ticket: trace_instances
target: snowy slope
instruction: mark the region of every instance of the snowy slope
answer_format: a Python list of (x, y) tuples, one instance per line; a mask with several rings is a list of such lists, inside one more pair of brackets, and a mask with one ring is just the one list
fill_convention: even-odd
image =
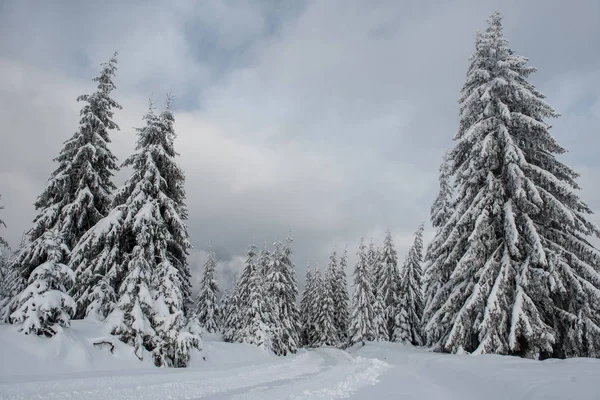
[(369, 343), (365, 347), (355, 346), (347, 352), (330, 348), (302, 351), (295, 355), (281, 358), (250, 345), (222, 343), (215, 334), (204, 338), (204, 351), (193, 354), (191, 367), (184, 369), (157, 369), (147, 360), (139, 362), (129, 347), (117, 342), (114, 356), (106, 349), (93, 348), (90, 343), (100, 337), (98, 323), (74, 320), (73, 327), (52, 339), (28, 337), (16, 332), (13, 326), (0, 325), (0, 399), (201, 399), (329, 399), (346, 398), (369, 399), (403, 398), (412, 399), (503, 399), (598, 399), (596, 378), (600, 375), (600, 361), (584, 359), (538, 362), (510, 357), (490, 356), (459, 356), (435, 354), (403, 345), (387, 343)]

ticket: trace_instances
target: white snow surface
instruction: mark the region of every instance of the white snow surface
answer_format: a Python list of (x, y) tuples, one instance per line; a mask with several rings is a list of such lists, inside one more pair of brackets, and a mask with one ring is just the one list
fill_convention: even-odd
[[(24, 335), (9, 325), (0, 325), (0, 399), (149, 399), (345, 399), (475, 399), (542, 399), (546, 400), (572, 398), (580, 400), (600, 398), (597, 379), (600, 374), (600, 360), (590, 359), (551, 360), (541, 362), (510, 357), (487, 355), (479, 356), (438, 354), (396, 343), (368, 343), (364, 346), (356, 345), (346, 351), (326, 347), (312, 350), (302, 350), (293, 356), (279, 357), (249, 344), (222, 343), (217, 335), (204, 335), (204, 351), (192, 353), (191, 367), (179, 369), (157, 368), (152, 365), (150, 354), (142, 362), (136, 358), (132, 348), (107, 335), (99, 334), (103, 327), (98, 321), (73, 321), (72, 326), (50, 339)], [(115, 346), (114, 355), (106, 348), (93, 347), (92, 342), (109, 339)]]

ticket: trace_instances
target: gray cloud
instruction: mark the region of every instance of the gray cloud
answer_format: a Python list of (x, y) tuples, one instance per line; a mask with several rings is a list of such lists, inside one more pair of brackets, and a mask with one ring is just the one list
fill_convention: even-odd
[[(12, 0), (0, 4), (0, 119), (3, 123), (3, 142), (0, 148), (0, 186), (9, 241), (15, 246), (34, 215), (32, 204), (53, 168), (52, 159), (77, 126), (79, 106), (76, 96), (94, 89), (90, 79), (115, 48), (121, 52), (115, 97), (125, 108), (115, 116), (123, 131), (114, 134), (112, 148), (121, 160), (132, 150), (135, 138), (132, 127), (139, 126), (150, 94), (159, 102), (169, 89), (176, 95), (177, 146), (187, 177), (190, 234), (196, 251), (190, 259), (194, 271), (200, 270), (209, 245), (219, 252), (223, 285), (236, 275), (248, 243), (263, 245), (285, 237), (292, 228), (300, 281), (307, 263), (325, 264), (329, 250), (348, 245), (352, 263), (360, 236), (381, 241), (386, 228), (392, 229), (401, 256), (407, 250), (417, 225), (426, 219), (437, 188), (437, 168), (444, 150), (450, 146), (458, 121), (457, 99), (477, 31), (485, 28), (486, 17), (497, 7), (505, 14), (505, 33), (517, 53), (527, 56), (540, 71), (532, 79), (563, 117), (553, 121), (556, 138), (571, 151), (562, 158), (581, 172), (582, 197), (600, 213), (600, 164), (598, 160), (600, 113), (600, 4), (593, 0), (567, 4), (558, 0), (525, 2), (473, 1), (400, 2), (320, 1), (294, 2), (294, 7), (275, 1), (247, 2), (181, 2), (169, 7), (159, 2), (82, 2), (76, 5)], [(115, 179), (121, 184), (129, 172), (121, 171)]]

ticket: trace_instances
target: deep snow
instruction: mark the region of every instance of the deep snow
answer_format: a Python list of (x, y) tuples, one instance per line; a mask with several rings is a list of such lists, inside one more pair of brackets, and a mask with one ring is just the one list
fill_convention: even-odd
[[(73, 326), (51, 339), (27, 336), (17, 332), (14, 326), (0, 325), (0, 399), (201, 399), (336, 399), (340, 398), (373, 399), (486, 399), (600, 399), (597, 380), (600, 375), (600, 360), (584, 359), (533, 361), (513, 357), (441, 355), (395, 343), (369, 343), (365, 346), (355, 346), (346, 351), (330, 348), (303, 350), (294, 356), (278, 357), (251, 345), (222, 343), (215, 334), (204, 337), (204, 351), (193, 353), (190, 367), (185, 369), (160, 369), (153, 366), (149, 356), (143, 361), (136, 360), (132, 348), (102, 334), (99, 323), (90, 321), (74, 321)], [(112, 339), (116, 347), (113, 355), (106, 349), (96, 348), (90, 344), (102, 338)]]

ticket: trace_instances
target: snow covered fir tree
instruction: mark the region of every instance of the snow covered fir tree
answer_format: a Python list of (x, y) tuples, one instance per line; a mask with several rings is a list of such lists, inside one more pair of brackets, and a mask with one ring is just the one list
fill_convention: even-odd
[(352, 309), (349, 322), (348, 344), (351, 345), (358, 343), (362, 343), (364, 345), (366, 341), (374, 340), (376, 337), (376, 331), (374, 325), (375, 320), (374, 315), (373, 306), (375, 302), (374, 293), (372, 286), (372, 278), (370, 273), (366, 247), (362, 238), (361, 240), (358, 252), (358, 259), (354, 269), (354, 290), (352, 300)]
[(399, 297), (396, 308), (394, 330), (392, 334), (392, 340), (406, 342), (419, 346), (423, 344), (421, 329), (423, 309), (422, 286), (422, 281), (423, 235), (424, 225), (420, 225), (415, 235), (414, 242), (410, 249), (400, 272), (397, 294)]
[(175, 159), (174, 141), (176, 137), (173, 127), (174, 118), (170, 108), (171, 100), (168, 99), (165, 111), (156, 116), (152, 104), (144, 119), (147, 125), (137, 130), (137, 151), (122, 164), (133, 168), (132, 175), (114, 197), (111, 212), (84, 235), (73, 251), (72, 262), (80, 289), (76, 294), (78, 304), (85, 307), (85, 315), (102, 319), (121, 340), (134, 346), (138, 357), (143, 358), (145, 351), (151, 351), (156, 365), (184, 366), (188, 363), (189, 349), (200, 346), (200, 338), (187, 330), (186, 305), (189, 300), (189, 268), (185, 258), (190, 246), (185, 220), (188, 215), (185, 204), (184, 175)]
[[(122, 108), (110, 96), (115, 87), (112, 80), (116, 72), (116, 53), (108, 62), (102, 65), (101, 74), (92, 80), (97, 83), (97, 91), (91, 95), (78, 96), (77, 100), (85, 103), (80, 112), (81, 119), (79, 128), (70, 139), (66, 141), (59, 155), (54, 161), (58, 163), (58, 167), (51, 175), (44, 190), (35, 203), (35, 207), (38, 212), (23, 244), (11, 263), (11, 280), (13, 299), (17, 299), (16, 292), (27, 290), (25, 286), (35, 269), (46, 262), (46, 257), (51, 253), (46, 248), (49, 241), (45, 235), (49, 231), (54, 231), (54, 235), (60, 238), (61, 243), (67, 247), (67, 255), (59, 262), (69, 264), (68, 254), (84, 233), (108, 213), (112, 191), (115, 187), (111, 180), (113, 173), (117, 168), (116, 159), (107, 146), (110, 142), (109, 131), (119, 129), (112, 119), (114, 110)], [(11, 301), (1, 313), (5, 320), (15, 309), (18, 303)]]
[(600, 252), (586, 239), (593, 235), (600, 236), (600, 230), (587, 218), (592, 211), (576, 194), (578, 174), (556, 158), (566, 151), (552, 136), (547, 120), (559, 116), (528, 79), (535, 69), (527, 65), (528, 60), (513, 53), (503, 34), (500, 13), (494, 13), (485, 32), (477, 35), (475, 49), (460, 97), (460, 123), (455, 145), (448, 154), (443, 170), (454, 183), (455, 194), (451, 203), (452, 214), (448, 215), (444, 205), (447, 189), (442, 182), (440, 205), (436, 204), (432, 220), (438, 227), (438, 236), (430, 248), (427, 299), (426, 343), (439, 351), (455, 352), (511, 354), (534, 358), (587, 356), (600, 357)]
[(50, 230), (45, 232), (38, 242), (36, 258), (46, 260), (37, 266), (30, 275), (26, 287), (13, 299), (15, 310), (9, 317), (9, 322), (19, 325), (19, 330), (27, 334), (44, 335), (50, 337), (57, 333), (61, 327), (70, 327), (70, 321), (75, 312), (76, 306), (75, 302), (67, 293), (74, 283), (74, 273), (64, 262), (68, 255), (68, 249), (59, 232), (54, 230)]
[(220, 326), (220, 313), (217, 300), (219, 292), (215, 277), (215, 272), (217, 264), (216, 260), (216, 256), (213, 251), (209, 251), (207, 260), (204, 266), (204, 273), (200, 285), (197, 301), (196, 311), (199, 324), (204, 328), (206, 332), (213, 333), (218, 331)]

